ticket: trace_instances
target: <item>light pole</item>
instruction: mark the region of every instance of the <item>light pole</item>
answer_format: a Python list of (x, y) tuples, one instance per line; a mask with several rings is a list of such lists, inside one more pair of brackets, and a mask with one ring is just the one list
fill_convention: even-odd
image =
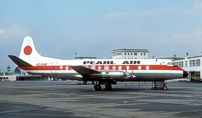
[(176, 60), (176, 54), (174, 54), (174, 60)]

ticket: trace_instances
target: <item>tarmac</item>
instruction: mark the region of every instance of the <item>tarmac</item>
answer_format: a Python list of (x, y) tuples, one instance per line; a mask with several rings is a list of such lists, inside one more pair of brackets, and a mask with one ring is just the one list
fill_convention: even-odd
[(159, 90), (151, 90), (152, 84), (151, 82), (138, 82), (118, 83), (117, 85), (113, 85), (113, 91), (107, 91), (104, 90), (100, 91), (92, 91), (93, 86), (90, 82), (88, 85), (76, 85), (76, 81), (15, 81), (5, 82), (1, 81), (0, 84), (0, 118), (59, 118), (128, 118), (202, 118), (202, 83), (184, 82), (167, 82), (168, 89), (167, 91)]

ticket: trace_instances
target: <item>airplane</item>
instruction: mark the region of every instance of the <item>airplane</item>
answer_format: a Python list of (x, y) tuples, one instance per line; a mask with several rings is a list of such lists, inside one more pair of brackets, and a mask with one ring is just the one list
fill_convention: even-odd
[(7, 56), (20, 68), (28, 72), (28, 73), (51, 77), (63, 79), (83, 81), (85, 82), (90, 81), (95, 85), (93, 90), (98, 91), (102, 90), (101, 85), (105, 85), (105, 90), (112, 90), (112, 84), (116, 84), (119, 80), (121, 82), (125, 81), (127, 82), (140, 81), (151, 81), (155, 83), (152, 89), (158, 89), (159, 87), (163, 90), (168, 90), (164, 80), (178, 79), (187, 77), (188, 73), (179, 67), (174, 65), (173, 61), (166, 59), (90, 59), (76, 60), (78, 59), (70, 60), (66, 60), (48, 57), (42, 56), (38, 53), (35, 47), (32, 37), (26, 36), (23, 41), (19, 57), (12, 55)]

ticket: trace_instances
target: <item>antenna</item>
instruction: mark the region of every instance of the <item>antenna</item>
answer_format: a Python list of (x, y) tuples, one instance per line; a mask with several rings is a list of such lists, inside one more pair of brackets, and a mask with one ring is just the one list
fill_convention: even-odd
[(74, 53), (74, 57), (76, 60), (77, 54), (77, 52)]

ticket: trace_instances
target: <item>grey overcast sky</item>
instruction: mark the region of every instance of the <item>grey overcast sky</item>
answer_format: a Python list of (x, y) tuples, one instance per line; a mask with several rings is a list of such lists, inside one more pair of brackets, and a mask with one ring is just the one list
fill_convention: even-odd
[(15, 65), (7, 56), (9, 54), (13, 54), (18, 56), (23, 38), (27, 35), (30, 35), (34, 40), (36, 48), (41, 55), (66, 59), (74, 59), (74, 53), (77, 52), (78, 56), (95, 56), (99, 58), (108, 57), (106, 58), (111, 58), (111, 50), (120, 48), (147, 49), (149, 50), (149, 58), (156, 57), (170, 57), (176, 54), (177, 56), (184, 57), (187, 51), (191, 55), (202, 55), (202, 0), (0, 0), (0, 69), (5, 70), (8, 65), (14, 69)]

